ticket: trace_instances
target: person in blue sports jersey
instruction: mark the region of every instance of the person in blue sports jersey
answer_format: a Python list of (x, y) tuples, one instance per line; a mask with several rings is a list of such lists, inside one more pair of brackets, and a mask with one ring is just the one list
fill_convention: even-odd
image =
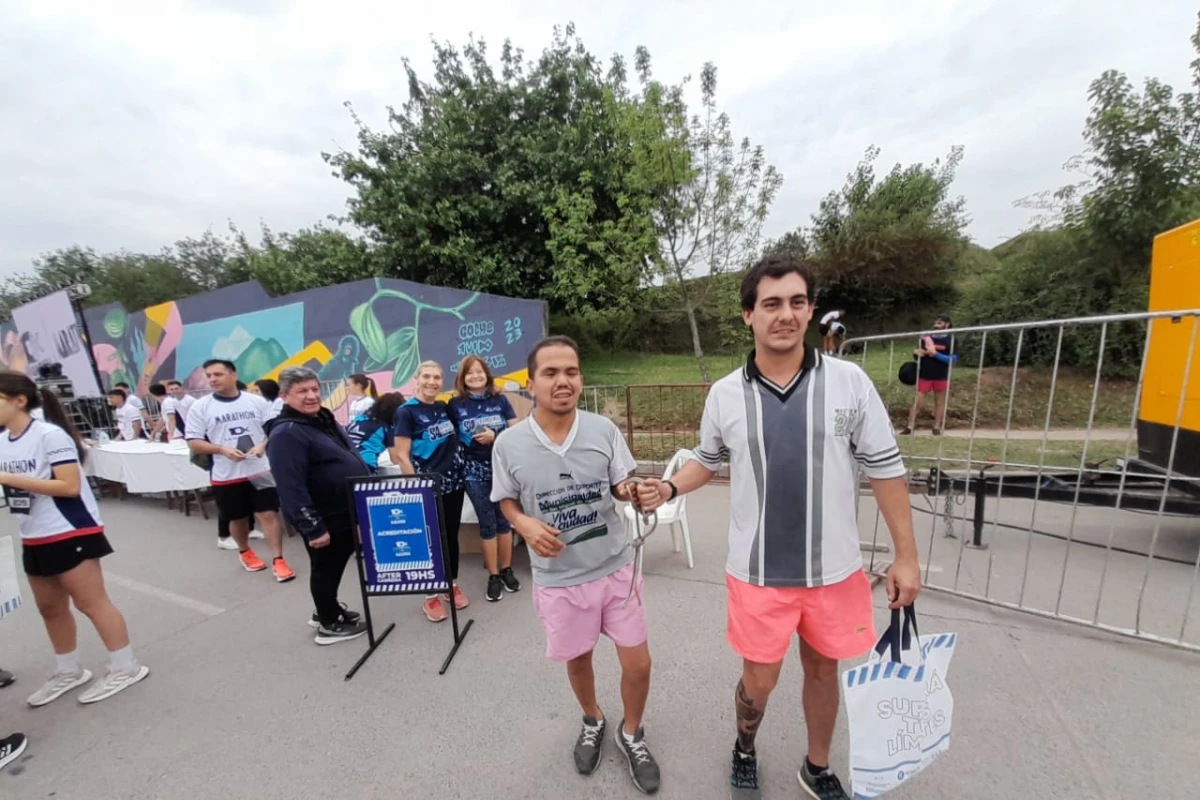
[[(392, 462), (405, 474), (429, 474), (439, 476), (447, 544), (447, 554), (453, 587), (453, 601), (458, 610), (465, 609), (470, 603), (457, 584), (459, 565), (459, 548), (458, 537), (464, 498), (464, 469), (462, 451), (457, 433), (457, 420), (447, 403), (439, 399), (443, 386), (443, 369), (436, 361), (425, 361), (419, 365), (416, 379), (417, 393), (397, 410), (393, 426), (393, 446), (388, 449)], [(435, 594), (426, 597), (423, 607), (424, 613), (431, 622), (443, 622), (449, 615), (443, 603), (451, 601), (449, 594), (444, 598)]]
[(372, 405), (364, 412), (353, 416), (346, 427), (347, 434), (363, 459), (374, 471), (378, 471), (378, 458), (384, 450), (394, 445), (394, 434), (392, 428), (396, 413), (405, 400), (403, 394), (395, 392), (372, 399)]
[(482, 551), (488, 575), (486, 598), (490, 603), (502, 599), (504, 591), (517, 592), (521, 585), (511, 569), (513, 543), (511, 527), (499, 508), (499, 504), (491, 501), (493, 444), (500, 433), (517, 422), (516, 415), (507, 398), (496, 390), (493, 375), (483, 359), (475, 355), (468, 355), (460, 363), (455, 385), (455, 395), (449, 402), (458, 419), (458, 429), (464, 457), (466, 495), (470, 498), (478, 519)]

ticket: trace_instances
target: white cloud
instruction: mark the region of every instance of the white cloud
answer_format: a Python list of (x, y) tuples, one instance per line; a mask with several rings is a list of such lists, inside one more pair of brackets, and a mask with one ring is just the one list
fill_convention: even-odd
[(1029, 216), (1013, 200), (1067, 182), (1060, 165), (1080, 149), (1088, 83), (1105, 69), (1119, 68), (1137, 82), (1151, 74), (1186, 89), (1195, 9), (1181, 0), (1154, 3), (1022, 0), (911, 0), (905, 3), (781, 4), (767, 0), (618, 0), (592, 8), (560, 1), (459, 2), (442, 8), (386, 1), (331, 4), (308, 0), (252, 0), (98, 3), (77, 1), (4, 3), (0, 19), (0, 275), (23, 269), (36, 254), (74, 243), (106, 249), (153, 250), (211, 226), (222, 231), (228, 219), (253, 232), (261, 219), (280, 231), (308, 225), (343, 211), (349, 188), (331, 175), (319, 152), (354, 145), (354, 129), (341, 103), (348, 99), (371, 125), (383, 125), (388, 105), (400, 106), (406, 95), (403, 57), (428, 76), (432, 37), (460, 45), (471, 32), (486, 39), (495, 54), (507, 37), (533, 57), (549, 41), (552, 26), (573, 21), (592, 53), (631, 57), (637, 44), (651, 49), (656, 77), (672, 82), (713, 60), (719, 67), (719, 99), (732, 114), (736, 133), (762, 143), (786, 180), (767, 227), (773, 236), (807, 222), (822, 195), (840, 185), (868, 144), (882, 146), (881, 165), (942, 157), (954, 143), (967, 148), (956, 189), (968, 199), (974, 237), (989, 246), (1018, 231)]

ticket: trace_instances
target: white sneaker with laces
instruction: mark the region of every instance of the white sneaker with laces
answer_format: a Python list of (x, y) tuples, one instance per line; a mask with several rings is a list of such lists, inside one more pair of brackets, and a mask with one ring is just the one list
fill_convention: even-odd
[(138, 665), (132, 673), (110, 671), (102, 680), (97, 681), (78, 697), (78, 701), (82, 704), (88, 704), (98, 702), (108, 698), (125, 689), (143, 680), (149, 673), (149, 668), (144, 665)]
[(249, 532), (249, 539), (261, 540), (265, 539), (265, 535), (261, 531), (256, 530)]
[(232, 537), (232, 536), (224, 538), (218, 538), (218, 549), (238, 551), (240, 549)]
[(27, 702), (32, 707), (39, 707), (49, 704), (71, 690), (87, 683), (92, 677), (92, 673), (86, 668), (77, 673), (56, 673), (40, 688), (29, 697)]

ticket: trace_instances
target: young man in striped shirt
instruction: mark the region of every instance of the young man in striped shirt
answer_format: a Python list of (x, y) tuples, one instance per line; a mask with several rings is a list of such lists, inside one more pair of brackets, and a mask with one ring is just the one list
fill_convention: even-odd
[(727, 455), (731, 470), (729, 553), (727, 565), (728, 642), (743, 659), (743, 674), (735, 692), (738, 732), (732, 760), (732, 797), (741, 800), (759, 799), (755, 737), (794, 633), (799, 634), (804, 677), (803, 700), (809, 752), (797, 775), (804, 792), (819, 800), (848, 798), (828, 760), (839, 706), (838, 661), (863, 656), (876, 643), (871, 586), (863, 570), (856, 513), (859, 469), (866, 473), (893, 540), (897, 556), (886, 577), (890, 609), (911, 605), (921, 586), (906, 475), (887, 411), (868, 376), (854, 363), (823, 356), (803, 343), (816, 294), (809, 266), (796, 260), (771, 258), (750, 268), (740, 287), (744, 321), (753, 331), (755, 347), (744, 368), (716, 382), (707, 397), (696, 456), (668, 481), (649, 480), (638, 492), (647, 511), (709, 482)]

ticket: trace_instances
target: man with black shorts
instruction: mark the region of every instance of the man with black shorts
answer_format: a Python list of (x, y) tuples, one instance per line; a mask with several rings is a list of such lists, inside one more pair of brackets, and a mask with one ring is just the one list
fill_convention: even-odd
[(876, 643), (872, 590), (862, 565), (857, 517), (860, 469), (866, 475), (895, 545), (895, 559), (886, 576), (890, 608), (911, 605), (921, 586), (905, 467), (896, 444), (887, 410), (869, 377), (853, 362), (824, 356), (803, 343), (816, 295), (810, 267), (801, 261), (770, 257), (751, 268), (743, 279), (741, 294), (744, 323), (752, 329), (755, 346), (743, 368), (714, 383), (707, 397), (695, 456), (667, 482), (649, 479), (637, 493), (646, 511), (707, 484), (728, 457), (731, 481), (727, 599), (727, 640), (743, 661), (743, 673), (735, 691), (737, 726), (730, 781), (734, 800), (760, 799), (755, 737), (794, 634), (798, 634), (804, 675), (803, 704), (809, 750), (797, 774), (802, 790), (817, 800), (849, 800), (828, 759), (839, 709), (838, 660), (860, 658)]
[(211, 482), (220, 520), (226, 523), (238, 547), (241, 563), (248, 572), (265, 571), (266, 565), (249, 546), (249, 518), (254, 516), (265, 537), (273, 556), (272, 569), (277, 582), (286, 582), (296, 577), (282, 556), (282, 529), (278, 515), (279, 498), (265, 453), (267, 441), (264, 426), (270, 414), (270, 405), (261, 398), (239, 389), (235, 364), (225, 360), (211, 358), (203, 367), (213, 393), (196, 401), (188, 415), (185, 435), (192, 452), (212, 455)]

